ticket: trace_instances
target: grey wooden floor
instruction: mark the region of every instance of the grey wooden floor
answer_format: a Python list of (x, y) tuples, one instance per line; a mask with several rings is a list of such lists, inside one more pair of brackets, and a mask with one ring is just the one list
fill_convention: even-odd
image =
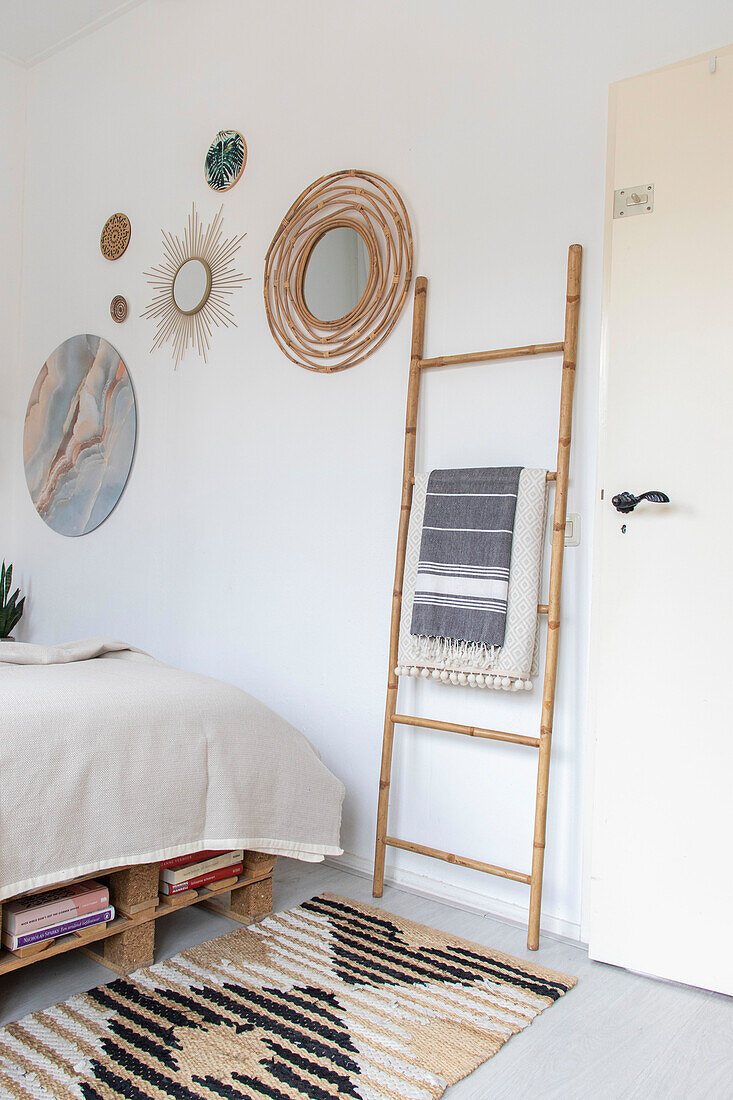
[[(525, 951), (525, 931), (515, 926), (389, 887), (380, 902), (372, 901), (369, 881), (332, 866), (303, 864), (281, 859), (277, 865), (275, 907), (282, 910), (325, 890), (372, 903), (403, 916), (578, 976), (578, 986), (503, 1047), (496, 1056), (446, 1093), (446, 1100), (625, 1100), (733, 1100), (733, 998), (653, 980), (588, 960), (585, 950), (545, 936), (538, 954)], [(111, 979), (109, 971), (85, 957), (72, 953), (35, 965), (0, 980), (0, 1023), (8, 1022)], [(188, 909), (171, 915), (158, 923), (156, 956), (158, 960), (238, 926), (231, 921), (199, 909)]]

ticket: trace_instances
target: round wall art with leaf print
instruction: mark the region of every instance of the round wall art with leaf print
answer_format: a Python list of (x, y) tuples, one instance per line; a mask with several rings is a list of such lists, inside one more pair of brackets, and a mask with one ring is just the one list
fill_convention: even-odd
[(243, 136), (235, 130), (222, 130), (217, 134), (206, 155), (205, 168), (206, 181), (212, 189), (222, 192), (228, 190), (238, 182), (245, 168), (247, 157), (247, 148)]
[(125, 364), (116, 349), (99, 335), (83, 334), (68, 338), (51, 353), (38, 374), (31, 393), (25, 419), (23, 451), (26, 480), (36, 510), (49, 527), (65, 536), (85, 535), (105, 521), (118, 502), (131, 470), (136, 438), (136, 403), (131, 381)]

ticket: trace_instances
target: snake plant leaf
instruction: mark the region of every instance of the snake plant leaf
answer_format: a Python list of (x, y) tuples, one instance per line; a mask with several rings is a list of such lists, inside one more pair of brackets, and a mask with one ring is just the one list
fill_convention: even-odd
[(207, 183), (215, 190), (226, 190), (236, 182), (243, 169), (245, 157), (245, 146), (243, 138), (237, 131), (227, 130), (218, 133), (207, 153), (205, 164), (205, 171)]
[(12, 595), (8, 596), (12, 579), (12, 564), (6, 567), (4, 560), (0, 572), (0, 637), (7, 637), (23, 615), (25, 596), (18, 601), (19, 594), (19, 588), (15, 589)]
[(9, 634), (22, 617), (25, 600), (25, 597), (23, 597), (18, 604), (11, 616), (10, 626), (9, 627), (8, 632)]

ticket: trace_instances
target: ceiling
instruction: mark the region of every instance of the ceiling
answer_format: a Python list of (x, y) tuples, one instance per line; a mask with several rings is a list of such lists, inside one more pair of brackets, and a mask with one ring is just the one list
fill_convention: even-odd
[(0, 0), (0, 54), (21, 65), (30, 66), (40, 61), (84, 35), (90, 33), (144, 0)]

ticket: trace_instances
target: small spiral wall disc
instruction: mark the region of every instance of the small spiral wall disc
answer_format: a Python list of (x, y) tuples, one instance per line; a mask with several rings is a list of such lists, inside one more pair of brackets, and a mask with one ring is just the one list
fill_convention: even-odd
[(122, 323), (127, 319), (128, 313), (128, 304), (126, 299), (121, 295), (116, 295), (112, 300), (110, 304), (110, 313), (113, 320), (117, 323)]

